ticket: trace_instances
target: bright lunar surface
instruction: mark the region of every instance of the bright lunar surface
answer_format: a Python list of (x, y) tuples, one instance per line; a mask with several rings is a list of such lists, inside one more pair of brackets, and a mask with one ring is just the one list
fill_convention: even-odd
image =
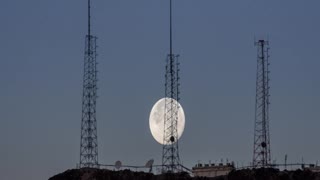
[[(149, 119), (149, 124), (152, 135), (157, 142), (161, 144), (165, 144), (163, 142), (164, 126), (164, 122), (165, 114), (164, 115), (165, 109), (165, 98), (163, 98), (156, 102), (151, 111)], [(180, 139), (185, 127), (185, 115), (182, 107), (179, 102), (178, 119), (177, 127), (178, 133), (178, 139)], [(177, 103), (177, 101), (173, 99), (174, 103)], [(166, 98), (169, 99), (171, 98)]]

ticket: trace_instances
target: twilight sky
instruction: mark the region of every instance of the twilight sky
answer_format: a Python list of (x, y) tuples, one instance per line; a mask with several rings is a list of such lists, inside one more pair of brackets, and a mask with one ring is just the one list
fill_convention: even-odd
[[(186, 114), (186, 128), (179, 144), (181, 160), (187, 167), (191, 167), (199, 161), (203, 163), (216, 162), (222, 158), (232, 160), (241, 165), (248, 165), (252, 160), (254, 115), (256, 61), (256, 49), (253, 44), (255, 38), (269, 37), (271, 50), (271, 101), (270, 120), (272, 159), (283, 163), (285, 154), (288, 154), (288, 162), (302, 162), (315, 163), (320, 157), (319, 127), (320, 97), (320, 61), (319, 57), (320, 27), (320, 1), (314, 0), (307, 1), (293, 0), (278, 1), (230, 0), (174, 0), (174, 52), (181, 56), (181, 102)], [(17, 179), (43, 180), (75, 166), (79, 161), (81, 106), (84, 39), (87, 30), (86, 7), (86, 0), (53, 0), (2, 0), (0, 8), (0, 50), (1, 54), (0, 67), (0, 112), (1, 116), (0, 135), (0, 172), (2, 180)], [(109, 1), (93, 1), (93, 34), (99, 37), (98, 42), (99, 82), (97, 111), (98, 125), (99, 157), (100, 163), (111, 164), (118, 160), (130, 165), (144, 165), (147, 160), (154, 158), (157, 165), (161, 163), (162, 146), (152, 138), (149, 128), (148, 118), (153, 104), (164, 95), (164, 72), (166, 55), (169, 51), (168, 36), (168, 0), (111, 0)]]

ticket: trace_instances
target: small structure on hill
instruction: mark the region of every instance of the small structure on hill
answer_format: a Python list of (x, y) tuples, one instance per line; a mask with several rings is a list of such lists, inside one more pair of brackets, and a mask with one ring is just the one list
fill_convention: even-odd
[(204, 164), (198, 163), (197, 165), (192, 168), (192, 172), (195, 177), (214, 177), (228, 175), (229, 173), (230, 172), (235, 169), (234, 164), (235, 163), (225, 163), (227, 164), (220, 163), (216, 165), (217, 164)]
[(304, 171), (305, 170), (309, 170), (315, 173), (320, 173), (320, 166), (314, 165), (315, 164), (310, 164), (309, 167), (307, 167), (303, 166)]

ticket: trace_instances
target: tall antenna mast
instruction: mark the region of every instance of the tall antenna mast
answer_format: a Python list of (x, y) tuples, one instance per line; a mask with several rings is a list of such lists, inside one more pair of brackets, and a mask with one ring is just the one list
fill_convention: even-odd
[(97, 129), (96, 110), (97, 88), (97, 63), (96, 59), (97, 55), (96, 51), (97, 45), (96, 43), (97, 37), (91, 35), (91, 2), (92, 1), (88, 0), (88, 34), (85, 39), (85, 52), (84, 63), (83, 86), (82, 109), (81, 131), (80, 154), (80, 168), (99, 168), (98, 159), (98, 150)]
[(173, 47), (172, 40), (172, 0), (170, 0), (170, 53), (172, 56), (173, 52), (173, 48), (172, 45)]
[(88, 35), (90, 38), (91, 32), (91, 0), (88, 0)]
[(180, 86), (179, 81), (180, 77), (179, 76), (179, 63), (178, 59), (179, 55), (173, 54), (172, 39), (172, 0), (170, 0), (170, 52), (167, 56), (166, 68), (165, 81), (165, 104), (164, 135), (163, 139), (164, 145), (163, 144), (162, 165), (163, 169), (161, 170), (165, 173), (172, 172), (170, 173), (181, 172), (181, 167), (179, 154), (178, 141), (178, 128), (177, 130), (178, 120), (179, 100), (180, 100), (179, 96), (180, 92), (179, 87)]
[(270, 90), (269, 83), (269, 45), (268, 41), (260, 40), (254, 43), (258, 47), (257, 63), (256, 92), (255, 115), (254, 143), (253, 160), (253, 167), (257, 168), (258, 167), (269, 167), (271, 164), (270, 140), (269, 123), (269, 104), (270, 106), (269, 97), (269, 88)]

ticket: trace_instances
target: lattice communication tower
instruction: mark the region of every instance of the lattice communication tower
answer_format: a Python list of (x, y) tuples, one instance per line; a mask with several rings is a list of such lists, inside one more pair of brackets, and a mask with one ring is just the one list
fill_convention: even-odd
[(267, 167), (271, 165), (271, 156), (270, 143), (269, 120), (269, 104), (270, 106), (269, 97), (270, 97), (269, 90), (270, 89), (269, 82), (270, 81), (269, 76), (270, 73), (269, 68), (269, 42), (264, 40), (260, 40), (254, 43), (256, 44), (258, 53), (257, 58), (256, 96), (255, 109), (255, 115), (254, 138), (253, 165), (254, 168), (263, 167)]
[(96, 110), (97, 88), (97, 60), (96, 62), (97, 54), (96, 50), (97, 46), (96, 42), (98, 37), (91, 35), (91, 11), (91, 2), (92, 1), (88, 0), (88, 33), (85, 38), (85, 50), (84, 65), (83, 86), (82, 109), (81, 131), (80, 154), (80, 168), (99, 168), (98, 159), (98, 151), (97, 128)]
[(179, 63), (178, 59), (179, 55), (173, 54), (172, 45), (172, 0), (170, 0), (170, 52), (167, 56), (166, 63), (165, 86), (165, 106), (164, 135), (163, 140), (164, 144), (163, 146), (162, 161), (163, 173), (173, 173), (181, 171), (181, 167), (179, 154), (178, 137), (178, 131), (177, 127), (178, 123), (178, 112), (180, 107), (178, 103), (180, 99), (179, 96), (180, 93), (179, 88), (180, 84), (179, 83), (180, 76), (179, 78)]

